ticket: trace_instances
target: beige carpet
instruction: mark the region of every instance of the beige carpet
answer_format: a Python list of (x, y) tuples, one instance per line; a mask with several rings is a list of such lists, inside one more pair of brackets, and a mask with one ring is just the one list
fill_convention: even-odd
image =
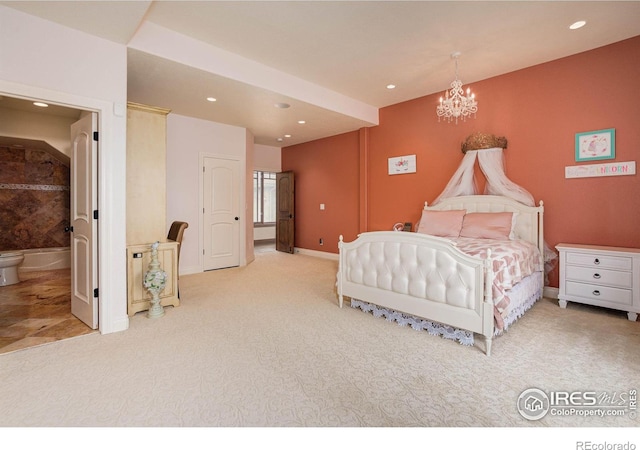
[(181, 307), (166, 309), (166, 316), (151, 321), (142, 312), (133, 317), (127, 332), (85, 336), (0, 356), (0, 426), (187, 427), (638, 427), (640, 420), (626, 417), (546, 417), (537, 421), (526, 421), (516, 410), (517, 397), (526, 389), (536, 387), (546, 391), (588, 391), (624, 393), (640, 387), (640, 324), (627, 321), (626, 314), (572, 304), (564, 311), (552, 300), (542, 299), (503, 336), (494, 340), (492, 357), (487, 357), (480, 347), (468, 347), (391, 323), (350, 307), (338, 308), (334, 289), (337, 262), (310, 256), (269, 252), (259, 254), (250, 266), (181, 277)]

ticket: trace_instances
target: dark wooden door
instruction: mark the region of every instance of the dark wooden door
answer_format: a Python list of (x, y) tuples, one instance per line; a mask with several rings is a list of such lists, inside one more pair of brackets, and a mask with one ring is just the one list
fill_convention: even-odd
[(294, 191), (294, 173), (291, 171), (276, 173), (276, 183), (277, 187), (276, 194), (277, 211), (276, 224), (276, 250), (281, 252), (294, 253), (294, 226), (295, 214), (294, 202), (295, 198)]

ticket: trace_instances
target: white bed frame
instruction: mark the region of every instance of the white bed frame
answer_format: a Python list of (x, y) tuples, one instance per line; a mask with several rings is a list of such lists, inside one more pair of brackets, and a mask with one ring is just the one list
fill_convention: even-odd
[[(354, 241), (346, 243), (340, 235), (339, 248), (339, 265), (337, 277), (337, 290), (340, 308), (345, 296), (363, 301), (421, 318), (483, 335), (485, 340), (485, 353), (490, 356), (492, 339), (494, 332), (494, 303), (492, 299), (492, 277), (490, 253), (485, 260), (464, 254), (448, 239), (413, 232), (376, 231), (361, 233)], [(434, 206), (425, 205), (424, 210), (447, 210), (464, 209), (468, 212), (514, 212), (516, 221), (514, 232), (517, 237), (534, 243), (544, 255), (543, 218), (543, 201), (536, 207), (527, 206), (506, 197), (487, 195), (472, 195), (446, 199)]]

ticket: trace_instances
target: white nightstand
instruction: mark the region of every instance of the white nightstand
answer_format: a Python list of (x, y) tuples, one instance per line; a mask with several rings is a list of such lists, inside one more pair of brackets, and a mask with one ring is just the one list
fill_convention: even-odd
[(568, 301), (626, 311), (629, 319), (635, 322), (640, 311), (640, 249), (562, 243), (555, 246), (560, 254), (560, 288), (558, 297), (560, 307), (565, 308)]

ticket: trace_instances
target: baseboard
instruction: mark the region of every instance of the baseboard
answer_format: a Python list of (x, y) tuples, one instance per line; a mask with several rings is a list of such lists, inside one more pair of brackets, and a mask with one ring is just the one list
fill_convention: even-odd
[(327, 259), (336, 260), (336, 262), (339, 258), (339, 255), (335, 253), (325, 252), (319, 251), (300, 248), (294, 248), (294, 253), (302, 254), (305, 255), (318, 257)]
[(185, 275), (195, 274), (203, 272), (201, 267), (199, 266), (192, 266), (188, 267), (185, 267), (180, 270), (179, 274), (180, 276)]
[(260, 239), (254, 240), (254, 245), (260, 245), (275, 244), (276, 241), (275, 238), (270, 238), (266, 239)]
[(545, 286), (543, 292), (543, 296), (546, 298), (554, 299), (558, 299), (559, 292), (559, 288)]

